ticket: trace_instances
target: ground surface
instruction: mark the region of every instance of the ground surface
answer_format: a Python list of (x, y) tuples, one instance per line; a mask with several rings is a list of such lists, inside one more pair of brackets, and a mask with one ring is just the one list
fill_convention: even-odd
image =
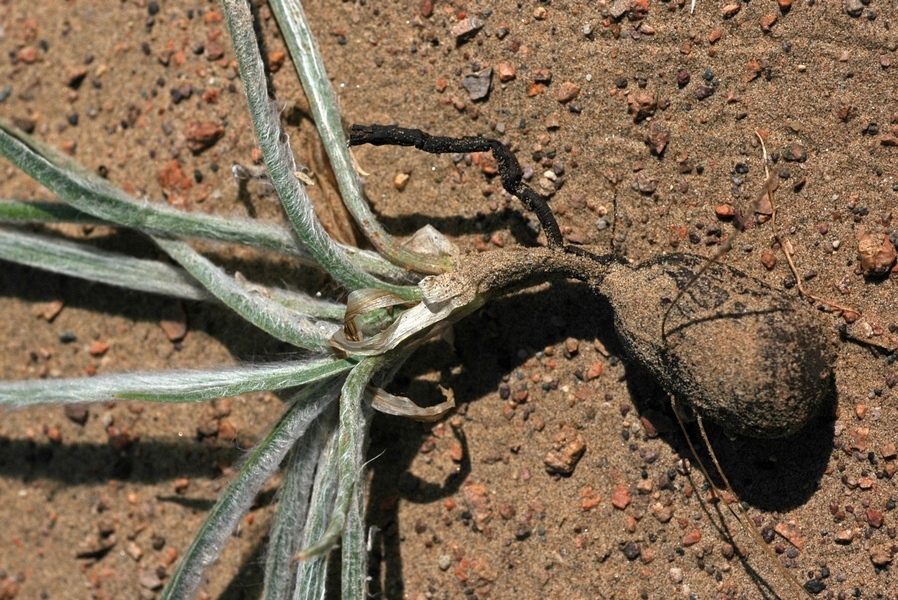
[[(779, 225), (807, 291), (861, 312), (849, 331), (856, 339), (895, 347), (896, 279), (865, 279), (855, 252), (861, 233), (893, 231), (898, 190), (895, 3), (886, 1), (772, 2), (697, 2), (694, 14), (677, 2), (434, 2), (309, 2), (307, 8), (348, 122), (401, 124), (447, 135), (489, 135), (509, 141), (538, 189), (559, 188), (551, 201), (568, 240), (638, 261), (676, 250), (711, 256), (733, 225), (715, 215), (727, 205), (746, 212), (766, 181), (756, 130), (777, 159)], [(720, 520), (699, 472), (687, 479), (679, 459), (690, 454), (660, 393), (622, 359), (607, 307), (581, 286), (557, 283), (496, 301), (457, 327), (455, 342), (426, 348), (393, 383), (396, 392), (434, 400), (433, 380), (451, 386), (462, 405), (450, 423), (428, 426), (379, 417), (372, 442), (370, 521), (380, 529), (372, 555), (376, 591), (388, 598), (556, 598), (795, 597), (773, 560), (820, 597), (895, 598), (898, 581), (889, 563), (896, 551), (896, 368), (885, 353), (837, 334), (845, 319), (823, 312), (820, 320), (836, 349), (836, 418), (822, 418), (791, 440), (758, 443), (710, 433), (721, 463), (776, 557), (772, 559), (727, 515), (744, 561), (716, 528)], [(13, 120), (138, 196), (214, 213), (281, 219), (272, 191), (259, 182), (237, 183), (231, 165), (252, 165), (254, 145), (219, 6), (210, 2), (103, 1), (51, 3), (0, 1), (0, 116)], [(153, 579), (170, 572), (242, 453), (281, 409), (275, 395), (256, 395), (210, 406), (93, 405), (83, 426), (56, 408), (4, 413), (0, 425), (0, 598), (151, 598)], [(13, 379), (225, 364), (289, 351), (219, 310), (186, 304), (189, 333), (180, 345), (170, 342), (158, 322), (179, 317), (178, 302), (127, 293), (3, 264), (0, 273), (0, 376)], [(388, 230), (403, 236), (430, 222), (469, 252), (537, 243), (531, 221), (471, 157), (429, 156), (409, 149), (359, 148), (369, 197)], [(257, 597), (259, 559), (272, 509), (273, 484), (208, 576), (203, 592), (213, 598)], [(795, 284), (769, 223), (739, 236), (726, 261), (775, 287)], [(299, 160), (318, 172), (311, 123), (288, 59), (272, 77)], [(232, 268), (262, 281), (301, 281), (290, 262), (224, 252)], [(158, 252), (135, 236), (69, 227), (68, 234), (151, 257)], [(190, 121), (221, 123), (225, 135), (212, 148), (195, 155), (186, 147)], [(47, 193), (3, 162), (0, 181), (2, 197), (43, 198)], [(586, 450), (570, 476), (548, 475), (543, 460), (571, 440)], [(283, 47), (267, 7), (261, 7), (259, 31), (273, 68)], [(473, 102), (462, 80), (489, 65), (493, 70), (490, 97)], [(483, 27), (458, 40), (452, 32), (464, 17), (480, 19)], [(52, 321), (34, 316), (58, 300), (65, 305)], [(647, 143), (665, 137), (670, 141), (659, 157)], [(95, 340), (110, 346), (103, 354), (90, 354)], [(393, 183), (399, 174), (410, 175), (402, 192)], [(304, 283), (328, 289), (322, 280), (302, 275)]]

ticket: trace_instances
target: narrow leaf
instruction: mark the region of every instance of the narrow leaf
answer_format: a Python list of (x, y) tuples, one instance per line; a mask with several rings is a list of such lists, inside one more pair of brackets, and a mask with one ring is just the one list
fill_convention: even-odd
[(266, 551), (263, 600), (290, 600), (295, 584), (293, 573), (296, 564), (292, 559), (301, 541), (316, 471), (325, 443), (336, 426), (336, 415), (329, 410), (320, 416), (309, 430), (291, 450), (285, 470), (284, 482), (278, 493), (278, 504)]
[(262, 294), (249, 291), (226, 273), (183, 241), (154, 237), (154, 241), (216, 297), (247, 320), (276, 338), (299, 347), (315, 351), (324, 351), (327, 347), (327, 339), (339, 328), (335, 324), (323, 321), (314, 321), (298, 313), (292, 311)]
[(421, 273), (436, 274), (451, 270), (452, 262), (450, 258), (410, 251), (389, 234), (380, 224), (372, 212), (364, 196), (344, 131), (337, 97), (329, 79), (316, 41), (299, 0), (272, 0), (269, 4), (284, 35), (284, 39), (310, 104), (312, 115), (333, 169), (343, 201), (368, 239), (379, 252), (394, 262)]
[[(339, 431), (335, 420), (329, 431), (327, 441), (321, 455), (309, 507), (301, 543), (307, 540), (318, 540), (325, 532), (334, 508), (339, 480), (338, 473), (339, 453), (338, 449)], [(323, 600), (325, 595), (325, 586), (327, 579), (328, 554), (323, 553), (297, 562), (297, 567), (293, 600)]]
[(0, 382), (0, 404), (9, 404), (20, 407), (50, 403), (64, 404), (108, 401), (116, 398), (139, 399), (163, 402), (198, 402), (252, 392), (285, 389), (332, 377), (350, 369), (353, 362), (328, 357), (312, 360), (286, 362), (204, 371), (180, 371), (116, 374), (81, 378)]
[(183, 600), (194, 596), (201, 582), (203, 572), (218, 558), (227, 540), (242, 517), (249, 509), (256, 495), (266, 482), (276, 471), (290, 449), (325, 408), (337, 398), (336, 382), (328, 381), (308, 387), (299, 392), (290, 406), (272, 430), (253, 451), (240, 471), (215, 504), (189, 547), (162, 593), (161, 600)]
[(210, 300), (214, 298), (197, 281), (182, 269), (156, 261), (141, 259), (47, 236), (0, 228), (0, 259), (57, 273), (128, 289), (192, 300)]
[(287, 136), (283, 130), (278, 111), (269, 96), (263, 63), (255, 36), (251, 12), (246, 0), (223, 0), (225, 14), (253, 124), (258, 142), (273, 185), (277, 191), (286, 212), (297, 233), (313, 256), (332, 276), (350, 289), (377, 288), (390, 291), (408, 300), (419, 298), (420, 292), (417, 287), (389, 284), (378, 280), (364, 271), (329, 237), (315, 214), (310, 200), (303, 185), (294, 175), (298, 170)]

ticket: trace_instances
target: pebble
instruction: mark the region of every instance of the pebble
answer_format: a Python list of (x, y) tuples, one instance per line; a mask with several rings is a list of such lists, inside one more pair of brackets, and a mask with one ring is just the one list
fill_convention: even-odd
[(125, 545), (125, 552), (135, 561), (140, 561), (144, 554), (143, 550), (133, 541), (128, 541)]
[(761, 27), (764, 31), (769, 32), (772, 26), (777, 22), (778, 18), (775, 14), (767, 14), (761, 17), (760, 22)]
[(846, 545), (851, 544), (855, 536), (855, 532), (851, 529), (847, 529), (838, 532), (835, 534), (834, 539), (837, 544)]
[(884, 520), (883, 513), (877, 509), (871, 508), (866, 509), (866, 516), (868, 524), (872, 527), (877, 528), (882, 527)]
[(553, 448), (544, 458), (544, 462), (547, 472), (568, 475), (572, 473), (586, 450), (586, 443), (582, 435), (571, 426), (565, 425), (555, 437)]
[(735, 214), (735, 210), (733, 206), (728, 204), (723, 204), (715, 206), (715, 213), (719, 219), (727, 219), (732, 218)]
[(858, 254), (860, 261), (861, 269), (866, 276), (883, 276), (889, 274), (898, 257), (895, 247), (886, 235), (881, 233), (865, 233), (858, 238)]
[(768, 270), (772, 270), (776, 266), (777, 262), (777, 258), (776, 254), (768, 250), (764, 252), (760, 258), (761, 262)]
[(798, 527), (792, 523), (780, 522), (774, 528), (775, 532), (777, 533), (787, 540), (799, 550), (803, 550), (806, 546), (804, 539), (800, 536)]
[(36, 312), (36, 316), (40, 317), (51, 323), (59, 314), (64, 307), (64, 303), (61, 301), (53, 301), (39, 306)]
[(630, 0), (615, 0), (609, 8), (609, 14), (615, 19), (619, 19), (630, 10), (630, 6), (631, 4)]
[(192, 121), (187, 123), (185, 133), (186, 145), (194, 154), (198, 154), (212, 147), (225, 134), (225, 129), (222, 124), (210, 122)]
[(878, 567), (883, 567), (891, 563), (893, 558), (891, 547), (889, 544), (878, 544), (870, 547), (869, 555), (872, 563)]
[(656, 438), (660, 434), (669, 433), (675, 430), (673, 423), (667, 416), (660, 412), (652, 409), (646, 409), (640, 417), (640, 422), (645, 432), (646, 437), (651, 438)]
[(64, 408), (64, 414), (68, 419), (77, 424), (82, 426), (86, 423), (89, 416), (89, 412), (88, 405), (84, 403), (77, 403), (73, 404), (66, 404)]
[(793, 144), (783, 149), (781, 154), (784, 160), (794, 162), (804, 162), (807, 158), (807, 150), (800, 144)]
[(626, 508), (632, 501), (632, 497), (628, 487), (621, 485), (617, 485), (612, 495), (612, 505), (616, 508), (622, 510)]
[(657, 95), (651, 92), (640, 91), (629, 96), (627, 101), (628, 107), (628, 111), (632, 116), (635, 124), (654, 114), (658, 106)]
[(471, 36), (481, 29), (484, 25), (482, 21), (476, 17), (472, 17), (463, 19), (450, 29), (450, 34), (455, 38), (457, 42)]
[(688, 547), (697, 544), (702, 538), (701, 532), (697, 530), (693, 530), (682, 538), (682, 544)]
[(474, 524), (478, 531), (484, 531), (486, 527), (492, 519), (492, 510), (490, 501), (487, 495), (487, 490), (485, 486), (478, 484), (470, 484), (463, 487), (463, 491), (468, 508), (472, 515)]
[(845, 12), (850, 16), (855, 18), (860, 17), (863, 11), (864, 6), (862, 0), (845, 0)]
[(77, 67), (69, 70), (66, 74), (63, 81), (66, 86), (72, 89), (78, 89), (86, 77), (88, 73), (87, 67)]
[(678, 86), (680, 87), (684, 87), (690, 82), (691, 78), (690, 72), (685, 69), (680, 69), (677, 73), (676, 77)]
[(492, 72), (492, 67), (487, 67), (474, 73), (468, 74), (463, 78), (462, 85), (467, 91), (471, 100), (474, 101), (485, 99), (489, 94), (491, 88)]
[(591, 486), (586, 486), (581, 492), (581, 508), (583, 511), (587, 511), (599, 505), (601, 501), (601, 495)]
[(670, 140), (671, 133), (669, 127), (662, 121), (658, 120), (654, 120), (649, 127), (644, 139), (650, 147), (652, 153), (660, 156), (664, 151)]
[(815, 595), (819, 594), (826, 589), (826, 585), (823, 581), (816, 579), (810, 579), (803, 586), (805, 590), (811, 594)]
[(598, 378), (603, 373), (604, 366), (602, 361), (595, 361), (589, 368), (586, 373), (584, 377), (586, 381), (590, 381)]
[(623, 549), (623, 553), (628, 560), (632, 561), (639, 557), (641, 553), (641, 549), (638, 543), (630, 541), (626, 543)]
[(93, 342), (89, 349), (89, 355), (97, 357), (102, 356), (109, 350), (109, 345), (106, 343), (98, 340), (98, 341)]
[(172, 342), (176, 342), (181, 340), (186, 336), (187, 330), (187, 315), (180, 303), (170, 305), (165, 315), (160, 321), (160, 326), (167, 337)]
[(653, 514), (657, 520), (661, 523), (665, 523), (669, 522), (673, 514), (673, 510), (669, 506), (665, 506), (660, 503), (654, 503), (652, 510)]
[(648, 171), (643, 170), (637, 174), (635, 183), (633, 185), (634, 189), (643, 194), (649, 195), (656, 191), (658, 183), (658, 179), (647, 172)]
[(676, 567), (672, 567), (669, 572), (671, 577), (671, 580), (675, 583), (681, 583), (683, 580), (683, 573), (682, 569)]
[(446, 571), (450, 568), (452, 560), (448, 554), (441, 554), (438, 559), (438, 566), (442, 571)]
[(703, 100), (713, 95), (716, 90), (713, 86), (705, 85), (701, 85), (696, 87), (694, 94), (698, 100)]
[(399, 191), (403, 191), (407, 185), (410, 178), (410, 174), (402, 172), (398, 173), (394, 176), (393, 183), (394, 187)]
[(139, 572), (138, 582), (141, 587), (151, 590), (156, 590), (162, 588), (163, 582), (154, 569)]
[(580, 86), (570, 81), (564, 81), (561, 85), (557, 95), (557, 101), (560, 103), (565, 104), (575, 99), (579, 94), (581, 90)]
[(500, 82), (508, 82), (514, 80), (516, 77), (516, 71), (513, 66), (507, 63), (499, 63), (497, 66), (497, 72)]
[(727, 19), (731, 18), (737, 14), (741, 9), (741, 5), (733, 3), (725, 5), (721, 11), (723, 18)]

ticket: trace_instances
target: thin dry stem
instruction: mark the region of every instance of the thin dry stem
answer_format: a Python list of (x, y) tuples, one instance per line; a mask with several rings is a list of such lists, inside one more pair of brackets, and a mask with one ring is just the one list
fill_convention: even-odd
[(780, 245), (796, 283), (800, 295), (812, 302), (818, 302), (836, 311), (843, 313), (850, 312), (859, 315), (859, 310), (849, 307), (845, 307), (830, 301), (808, 293), (804, 288), (791, 255), (781, 237), (778, 230), (776, 218), (778, 213), (774, 199), (774, 187), (770, 185), (771, 177), (768, 167), (768, 156), (764, 140), (760, 133), (756, 131), (755, 134), (760, 142), (763, 154), (763, 161), (765, 173), (765, 184), (763, 188), (761, 198), (765, 193), (772, 209), (771, 216), (771, 224), (775, 241)]
[[(670, 399), (674, 414), (690, 449), (704, 478), (710, 485), (712, 494), (718, 505), (723, 504), (756, 545), (760, 547), (776, 567), (781, 576), (785, 578), (796, 593), (796, 597), (810, 598), (811, 596), (785, 568), (762, 538), (759, 532), (742, 505), (739, 497), (733, 489), (718, 460), (705, 430), (701, 414), (696, 414), (696, 419), (698, 423), (701, 435), (717, 471), (725, 485), (725, 489), (733, 496), (734, 502), (739, 508), (738, 512), (723, 498), (696, 450), (681, 418), (675, 397), (671, 394)], [(732, 535), (727, 524), (723, 520), (723, 525), (727, 536), (732, 540)], [(723, 515), (719, 513), (722, 520)]]

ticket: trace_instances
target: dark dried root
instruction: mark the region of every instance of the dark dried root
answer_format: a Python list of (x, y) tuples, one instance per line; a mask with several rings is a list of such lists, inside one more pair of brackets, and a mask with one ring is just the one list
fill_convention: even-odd
[(547, 203), (547, 199), (522, 182), (523, 171), (515, 155), (496, 139), (469, 136), (457, 138), (431, 135), (417, 129), (378, 125), (357, 125), (351, 125), (349, 145), (369, 144), (378, 146), (389, 145), (412, 147), (434, 154), (480, 152), (490, 151), (497, 161), (500, 176), (504, 189), (521, 200), (524, 205), (536, 215), (546, 235), (549, 248), (564, 248), (563, 238), (557, 222)]

